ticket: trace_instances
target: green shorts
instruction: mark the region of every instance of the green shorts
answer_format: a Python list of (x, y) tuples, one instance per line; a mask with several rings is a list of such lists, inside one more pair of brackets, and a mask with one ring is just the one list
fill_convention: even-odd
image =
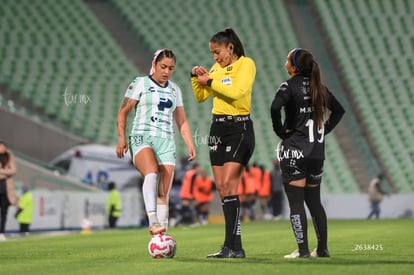
[(176, 161), (176, 147), (174, 139), (169, 139), (152, 136), (143, 134), (145, 135), (129, 135), (129, 148), (132, 160), (135, 166), (135, 155), (145, 148), (152, 148), (159, 165), (174, 165), (175, 167)]

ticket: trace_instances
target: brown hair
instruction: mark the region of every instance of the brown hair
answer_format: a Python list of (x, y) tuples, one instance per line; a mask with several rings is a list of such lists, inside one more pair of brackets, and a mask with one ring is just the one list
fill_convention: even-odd
[(328, 109), (330, 105), (329, 96), (327, 89), (323, 83), (321, 77), (320, 68), (318, 64), (314, 59), (313, 55), (308, 51), (304, 49), (295, 49), (291, 56), (291, 63), (295, 66), (297, 70), (297, 74), (301, 74), (306, 76), (310, 78), (310, 86), (311, 104), (314, 111), (316, 123), (321, 128), (324, 122), (324, 112)]

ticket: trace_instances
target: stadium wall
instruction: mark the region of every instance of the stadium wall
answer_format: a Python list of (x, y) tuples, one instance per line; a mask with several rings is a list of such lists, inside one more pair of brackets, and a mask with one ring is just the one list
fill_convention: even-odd
[[(31, 225), (31, 230), (36, 231), (75, 230), (80, 230), (83, 218), (88, 218), (92, 224), (92, 229), (102, 229), (106, 227), (107, 221), (105, 210), (106, 203), (109, 193), (104, 193), (69, 191), (33, 191), (34, 201), (34, 206), (33, 221)], [(327, 213), (328, 219), (366, 219), (371, 209), (367, 194), (322, 194), (322, 201)], [(140, 193), (125, 192), (121, 192), (122, 206), (122, 214), (117, 223), (118, 227), (139, 227), (145, 215), (142, 197)], [(404, 218), (413, 218), (414, 208), (414, 194), (399, 194), (385, 197), (381, 205), (381, 218), (391, 219)], [(18, 223), (14, 217), (15, 207), (11, 206), (8, 213), (6, 228), (6, 232), (17, 232), (19, 227)], [(222, 215), (218, 208), (214, 207), (213, 208), (209, 218), (209, 222), (220, 223), (224, 222)], [(289, 216), (289, 209), (285, 199), (283, 218), (288, 220)], [(259, 214), (256, 218), (260, 219), (262, 218)], [(257, 206), (255, 211), (260, 211)], [(311, 218), (308, 211), (308, 218)], [(216, 200), (212, 203), (217, 204)]]
[(26, 116), (16, 112), (11, 112), (3, 108), (0, 108), (0, 139), (6, 142), (11, 149), (22, 153), (45, 162), (49, 162), (60, 153), (78, 144), (87, 142), (87, 140), (64, 131), (58, 128), (42, 122), (39, 118)]
[[(81, 223), (86, 217), (92, 224), (92, 229), (103, 229), (107, 224), (107, 218), (105, 212), (105, 208), (109, 193), (78, 192), (74, 191), (32, 191), (34, 200), (33, 222), (29, 228), (33, 231), (70, 230), (76, 230), (81, 229)], [(142, 205), (143, 201), (139, 193), (121, 193), (122, 207), (122, 214), (117, 223), (118, 227), (138, 227), (144, 214)], [(6, 232), (18, 232), (19, 226), (14, 216), (16, 210), (15, 206), (11, 206), (8, 213), (6, 228)]]

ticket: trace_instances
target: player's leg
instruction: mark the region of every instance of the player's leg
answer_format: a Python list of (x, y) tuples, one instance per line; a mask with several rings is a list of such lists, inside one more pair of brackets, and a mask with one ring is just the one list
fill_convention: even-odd
[(238, 194), (238, 187), (242, 173), (244, 168), (242, 164), (234, 162), (228, 162), (223, 165), (222, 177), (222, 181), (226, 183), (224, 184), (223, 198), (223, 209), (226, 222), (226, 234), (225, 245), (232, 249), (236, 251), (242, 251), (241, 235), (240, 220), (240, 202)]
[(158, 163), (155, 156), (153, 149), (149, 147), (145, 147), (138, 151), (134, 156), (134, 165), (144, 178), (142, 189), (145, 207), (149, 222), (151, 234), (156, 234), (166, 231), (160, 224), (157, 215), (157, 205), (158, 183), (158, 178), (159, 174), (158, 169)]
[(208, 224), (209, 205), (209, 202), (202, 202), (198, 205), (199, 217), (199, 221), (201, 225), (205, 225)]
[(379, 204), (380, 202), (378, 201), (374, 201), (373, 204), (373, 212), (375, 216), (376, 219), (379, 219), (380, 211)]
[(290, 209), (290, 220), (294, 235), (299, 249), (286, 256), (285, 254), (285, 258), (297, 258), (301, 257), (305, 258), (310, 256), (308, 245), (307, 232), (307, 219), (304, 204), (304, 190), (306, 183), (306, 164), (304, 159), (283, 159), (280, 163), (283, 179), (285, 192), (287, 197)]
[(308, 162), (308, 168), (307, 183), (305, 189), (305, 201), (311, 214), (314, 227), (318, 243), (316, 250), (311, 253), (312, 257), (329, 257), (329, 253), (327, 245), (327, 218), (325, 210), (321, 202), (320, 191), (320, 185), (322, 177), (323, 160), (313, 160)]
[[(4, 234), (5, 230), (7, 216), (9, 205), (7, 194), (0, 194), (0, 234)], [(4, 237), (3, 235), (2, 237)]]
[(161, 224), (164, 228), (168, 229), (169, 219), (169, 196), (171, 188), (174, 175), (174, 171), (175, 167), (174, 165), (159, 165), (160, 175), (160, 183), (158, 192), (157, 207), (157, 211), (158, 219)]
[(284, 184), (285, 192), (288, 199), (290, 210), (290, 220), (294, 235), (298, 246), (298, 250), (293, 252), (290, 254), (285, 256), (285, 258), (297, 258), (301, 257), (305, 258), (310, 256), (309, 252), (307, 234), (307, 219), (305, 210), (304, 205), (304, 189), (306, 182), (305, 178), (297, 180), (294, 180)]

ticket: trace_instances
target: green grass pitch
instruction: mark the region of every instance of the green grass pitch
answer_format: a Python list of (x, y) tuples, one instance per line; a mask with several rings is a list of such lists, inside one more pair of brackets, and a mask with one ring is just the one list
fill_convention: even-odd
[[(147, 247), (150, 237), (146, 229), (131, 229), (96, 231), (87, 235), (76, 232), (61, 236), (53, 236), (43, 233), (34, 233), (26, 238), (12, 237), (5, 242), (0, 242), (0, 274), (148, 274), (230, 274), (379, 274), (413, 274), (414, 262), (414, 219), (398, 220), (328, 220), (330, 258), (302, 259), (283, 259), (283, 255), (288, 254), (296, 248), (290, 224), (286, 221), (270, 222), (248, 222), (242, 224), (243, 242), (247, 257), (243, 259), (207, 259), (205, 255), (218, 251), (223, 241), (224, 225), (218, 224), (203, 226), (170, 228), (169, 233), (177, 240), (177, 253), (173, 259), (153, 259), (148, 255)], [(309, 243), (311, 251), (316, 245), (315, 236), (311, 222), (309, 222)]]

